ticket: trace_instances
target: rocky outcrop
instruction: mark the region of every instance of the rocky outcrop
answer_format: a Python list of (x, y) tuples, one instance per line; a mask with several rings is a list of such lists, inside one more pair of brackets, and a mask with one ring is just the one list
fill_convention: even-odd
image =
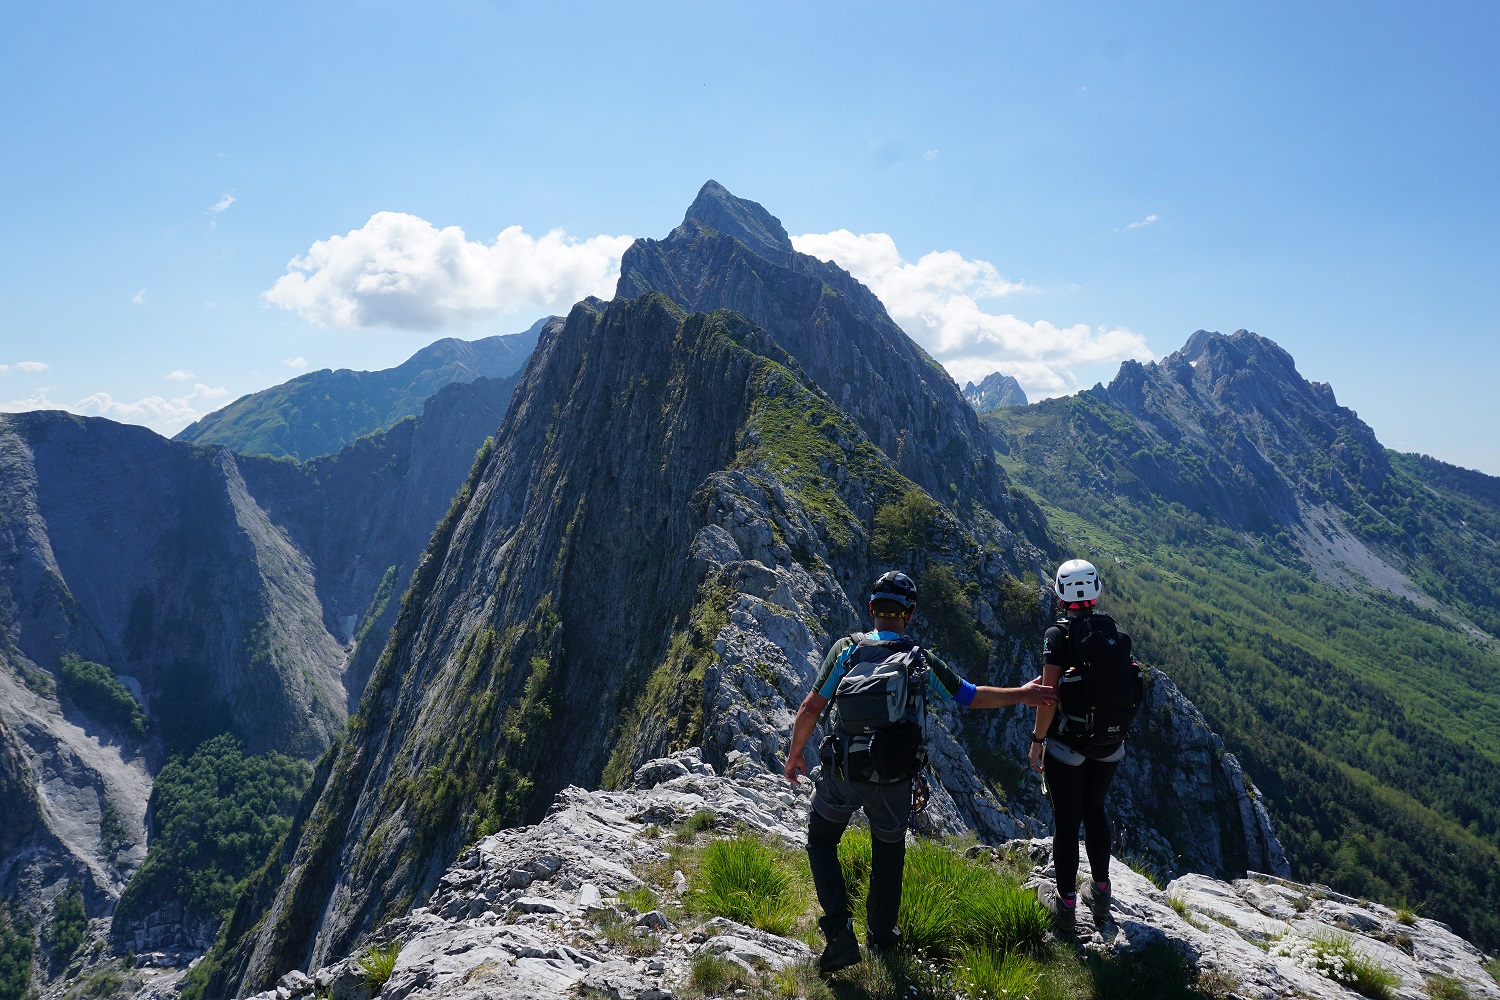
[(370, 372), (345, 369), (310, 372), (273, 387), (240, 398), (183, 429), (173, 440), (202, 444), (220, 444), (242, 454), (292, 458), (302, 461), (335, 454), (364, 436), (390, 428), (406, 417), (423, 414), (425, 402), (449, 384), (470, 382), (478, 378), (503, 379), (522, 369), (543, 327), (558, 317), (543, 318), (523, 333), (488, 337), (473, 341), (444, 338), (429, 345), (395, 368)]
[(1028, 400), (1018, 381), (1014, 377), (995, 372), (987, 376), (977, 385), (972, 382), (967, 383), (963, 389), (964, 397), (979, 415), (985, 414), (1005, 406), (1027, 405)]
[[(717, 917), (665, 916), (663, 903), (681, 902), (690, 888), (681, 872), (671, 873), (662, 838), (691, 817), (711, 814), (716, 828), (753, 830), (799, 848), (804, 841), (809, 785), (791, 786), (738, 753), (724, 776), (714, 772), (695, 749), (647, 763), (636, 772), (632, 790), (611, 793), (565, 788), (539, 824), (491, 835), (461, 854), (441, 878), (429, 902), (379, 930), (376, 942), (400, 948), (391, 974), (377, 995), (388, 1000), (469, 1000), (497, 996), (558, 1000), (579, 994), (648, 1000), (665, 1000), (690, 990), (691, 963), (698, 956), (717, 955), (752, 974), (808, 964), (813, 956), (807, 945)], [(1226, 882), (1189, 874), (1160, 888), (1118, 861), (1110, 868), (1115, 897), (1108, 916), (1100, 920), (1081, 906), (1077, 945), (1126, 955), (1163, 939), (1185, 955), (1205, 981), (1243, 998), (1356, 997), (1315, 968), (1304, 942), (1339, 939), (1398, 977), (1397, 997), (1422, 998), (1428, 981), (1444, 976), (1474, 997), (1500, 997), (1500, 989), (1484, 970), (1484, 956), (1440, 923), (1258, 873)], [(286, 1000), (315, 994), (364, 1000), (373, 993), (359, 970), (363, 948), (320, 967), (289, 970), (253, 1000)], [(969, 854), (998, 861), (1019, 857), (1033, 864), (1031, 885), (1051, 882), (1050, 840), (1014, 840), (993, 848), (974, 847)], [(648, 880), (660, 908), (641, 912), (620, 900)]]

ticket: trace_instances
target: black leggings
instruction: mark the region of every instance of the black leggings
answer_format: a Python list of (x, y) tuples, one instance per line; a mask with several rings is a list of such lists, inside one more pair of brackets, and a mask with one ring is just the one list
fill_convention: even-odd
[(1065, 896), (1075, 895), (1079, 855), (1078, 835), (1080, 823), (1084, 830), (1085, 844), (1093, 879), (1097, 882), (1107, 882), (1112, 842), (1112, 828), (1104, 807), (1105, 796), (1120, 762), (1103, 762), (1090, 758), (1077, 765), (1069, 765), (1048, 754), (1045, 763), (1045, 775), (1054, 813), (1054, 860), (1058, 895)]
[[(807, 847), (811, 871), (820, 905), (825, 914), (824, 932), (830, 937), (848, 920), (848, 891), (837, 853), (837, 847), (847, 824), (829, 821), (814, 810), (810, 812)], [(889, 945), (895, 941), (903, 878), (905, 840), (890, 842), (872, 836), (872, 862), (866, 908), (867, 926), (870, 938), (880, 945)]]

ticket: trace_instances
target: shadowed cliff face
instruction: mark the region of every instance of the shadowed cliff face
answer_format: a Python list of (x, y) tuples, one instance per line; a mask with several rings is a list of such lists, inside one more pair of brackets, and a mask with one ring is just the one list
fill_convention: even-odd
[[(696, 270), (734, 279), (711, 297), (761, 311), (769, 327), (727, 310), (689, 313), (660, 292), (576, 305), (563, 328), (543, 335), (490, 453), (482, 453), (412, 579), (395, 628), (344, 743), (280, 854), (240, 902), (221, 948), (207, 962), (209, 996), (254, 992), (286, 971), (347, 956), (371, 930), (425, 900), (453, 856), (477, 836), (533, 820), (565, 785), (620, 784), (645, 760), (696, 744), (715, 767), (748, 766), (778, 772), (791, 719), (831, 638), (863, 626), (864, 587), (877, 572), (899, 562), (933, 597), (917, 628), (977, 683), (1015, 684), (1036, 670), (1030, 647), (1040, 631), (1038, 591), (1013, 577), (1006, 567), (1041, 563), (1035, 543), (1019, 533), (990, 458), (966, 451), (975, 420), (965, 401), (868, 298), (874, 329), (856, 313), (818, 312), (817, 295), (781, 297), (810, 259), (789, 255), (778, 269), (775, 222), (757, 206), (712, 196), (701, 214), (722, 224), (739, 219), (739, 236), (636, 246), (629, 281), (643, 281), (642, 260), (697, 289), (711, 286)], [(949, 712), (940, 719), (933, 813), (941, 830), (975, 829), (992, 839), (1030, 831), (1037, 821), (1008, 802), (993, 766), (976, 764), (969, 751), (992, 738)], [(1186, 806), (1247, 824), (1203, 849), (1211, 864), (1234, 865), (1249, 843), (1275, 845), (1262, 814), (1238, 816), (1238, 770), (1225, 765), (1220, 796)], [(918, 371), (857, 369), (889, 391), (862, 395), (856, 420), (820, 379), (881, 345), (911, 357)], [(1015, 711), (988, 753), (1007, 756), (1031, 720)], [(904, 473), (908, 469), (944, 486), (940, 503)], [(1197, 743), (1210, 744), (1200, 717), (1179, 720)], [(865, 427), (887, 434), (900, 459), (883, 450)], [(930, 438), (945, 443), (938, 453), (901, 444)]]
[[(33, 910), (61, 882), (82, 878), (91, 916), (107, 911), (145, 855), (145, 814), (154, 776), (168, 752), (185, 752), (219, 731), (237, 734), (250, 754), (276, 749), (310, 759), (325, 750), (358, 696), (396, 615), (400, 593), (436, 523), (469, 469), (476, 449), (501, 421), (517, 377), (452, 384), (430, 399), (423, 414), (307, 465), (238, 456), (226, 449), (170, 442), (143, 428), (52, 412), (0, 416), (0, 733), (5, 761), (0, 788), (0, 893)], [(59, 682), (58, 661), (67, 654), (104, 664), (141, 699), (152, 725), (144, 739), (76, 705)], [(195, 926), (207, 919), (211, 941), (214, 915), (186, 915)]]

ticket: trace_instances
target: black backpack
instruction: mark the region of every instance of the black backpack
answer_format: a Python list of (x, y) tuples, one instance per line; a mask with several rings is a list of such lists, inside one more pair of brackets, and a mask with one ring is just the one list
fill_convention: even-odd
[(1108, 615), (1096, 614), (1073, 619), (1061, 618), (1055, 623), (1067, 635), (1072, 654), (1072, 664), (1059, 680), (1058, 705), (1053, 728), (1056, 735), (1075, 748), (1106, 746), (1120, 743), (1126, 738), (1144, 697), (1144, 681), (1139, 665), (1133, 660), (1131, 640)]
[(912, 779), (925, 766), (928, 725), (926, 706), (930, 670), (921, 649), (909, 639), (879, 640), (856, 634), (849, 637), (855, 643), (824, 716), (833, 721), (821, 752), (826, 770), (839, 778), (889, 785)]

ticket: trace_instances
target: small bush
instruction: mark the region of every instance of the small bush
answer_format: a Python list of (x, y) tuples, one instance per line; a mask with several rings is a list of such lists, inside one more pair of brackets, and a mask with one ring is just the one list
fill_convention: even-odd
[(355, 962), (356, 969), (363, 975), (373, 991), (378, 994), (392, 975), (403, 944), (399, 941), (392, 941), (381, 945), (373, 945), (367, 948)]
[(808, 905), (805, 890), (775, 850), (754, 836), (744, 835), (730, 839), (715, 841), (704, 850), (699, 867), (690, 880), (692, 891), (690, 898), (694, 908), (781, 935), (790, 935)]
[(617, 911), (610, 907), (594, 911), (590, 918), (599, 929), (603, 940), (615, 948), (636, 957), (644, 957), (660, 951), (662, 943), (658, 937), (632, 924)]
[(1196, 971), (1189, 961), (1165, 940), (1157, 940), (1131, 956), (1097, 955), (1090, 958), (1088, 965), (1093, 984), (1092, 995), (1120, 1000), (1189, 1000), (1203, 996), (1195, 989), (1198, 979)]

